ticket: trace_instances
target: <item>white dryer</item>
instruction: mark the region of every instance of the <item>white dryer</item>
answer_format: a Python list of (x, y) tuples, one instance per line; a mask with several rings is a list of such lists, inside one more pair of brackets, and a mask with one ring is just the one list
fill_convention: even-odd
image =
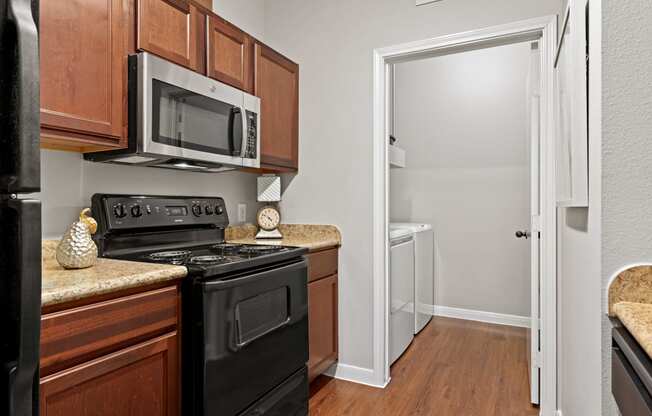
[(390, 310), (389, 335), (389, 356), (390, 364), (394, 363), (403, 353), (413, 340), (414, 333), (414, 240), (412, 231), (404, 229), (390, 230), (390, 283), (389, 288)]
[(434, 233), (431, 224), (407, 223), (390, 223), (390, 230), (406, 229), (414, 232), (415, 252), (415, 278), (414, 289), (415, 309), (414, 334), (419, 333), (428, 323), (432, 318), (432, 314), (434, 305), (435, 285), (435, 252)]

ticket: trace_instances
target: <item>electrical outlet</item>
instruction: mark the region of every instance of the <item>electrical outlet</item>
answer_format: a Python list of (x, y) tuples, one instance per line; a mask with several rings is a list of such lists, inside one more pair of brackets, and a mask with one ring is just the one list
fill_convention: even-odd
[(238, 221), (242, 223), (246, 221), (247, 211), (247, 205), (243, 203), (239, 203), (237, 207), (238, 217)]

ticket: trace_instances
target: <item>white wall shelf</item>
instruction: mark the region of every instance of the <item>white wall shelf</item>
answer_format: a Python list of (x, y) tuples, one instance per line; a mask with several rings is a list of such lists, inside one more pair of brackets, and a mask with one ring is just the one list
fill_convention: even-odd
[(389, 145), (389, 160), (390, 168), (402, 168), (406, 167), (406, 151), (394, 145)]

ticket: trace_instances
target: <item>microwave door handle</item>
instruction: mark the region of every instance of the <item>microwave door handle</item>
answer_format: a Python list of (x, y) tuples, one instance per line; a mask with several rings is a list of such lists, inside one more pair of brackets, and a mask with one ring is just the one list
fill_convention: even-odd
[(240, 154), (242, 158), (246, 158), (247, 153), (248, 141), (248, 126), (246, 112), (246, 110), (243, 106), (241, 109), (242, 131), (242, 143), (241, 154)]
[(232, 156), (236, 156), (238, 149), (242, 147), (242, 143), (237, 143), (235, 135), (235, 123), (236, 115), (240, 113), (241, 115), (241, 108), (235, 106), (230, 109), (228, 125), (228, 137), (230, 149), (232, 153)]

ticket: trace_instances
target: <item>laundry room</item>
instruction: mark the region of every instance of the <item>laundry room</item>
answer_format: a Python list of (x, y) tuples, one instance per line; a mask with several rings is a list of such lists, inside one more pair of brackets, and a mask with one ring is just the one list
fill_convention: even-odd
[[(470, 330), (491, 331), (514, 343), (513, 364), (518, 365), (527, 398), (529, 346), (532, 280), (539, 277), (533, 273), (531, 216), (538, 210), (538, 160), (536, 150), (538, 142), (537, 105), (540, 55), (538, 42), (528, 41), (452, 53), (447, 51), (389, 65), (388, 122), (390, 131), (389, 170), (389, 362), (395, 366), (413, 343), (429, 332), (462, 325)], [(469, 333), (455, 331), (450, 346), (470, 337)]]

